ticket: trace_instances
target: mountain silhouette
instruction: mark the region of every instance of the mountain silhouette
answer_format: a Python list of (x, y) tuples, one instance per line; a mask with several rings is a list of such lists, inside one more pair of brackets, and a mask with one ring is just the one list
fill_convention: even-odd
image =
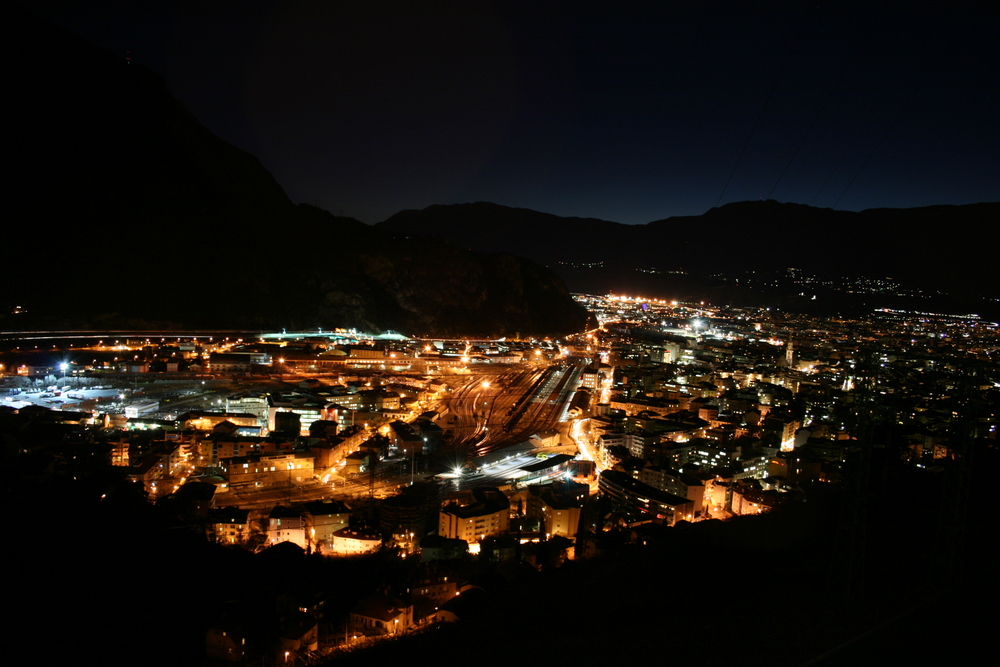
[(15, 7), (9, 10), (4, 27), (4, 77), (9, 89), (5, 143), (12, 170), (4, 176), (10, 220), (3, 233), (8, 282), (0, 324), (4, 329), (81, 327), (268, 328), (354, 327), (428, 335), (545, 334), (578, 330), (587, 314), (573, 302), (561, 280), (549, 270), (514, 256), (473, 252), (441, 242), (382, 232), (353, 219), (335, 216), (309, 205), (295, 205), (255, 157), (215, 137), (173, 97), (163, 80), (150, 70), (108, 53)]

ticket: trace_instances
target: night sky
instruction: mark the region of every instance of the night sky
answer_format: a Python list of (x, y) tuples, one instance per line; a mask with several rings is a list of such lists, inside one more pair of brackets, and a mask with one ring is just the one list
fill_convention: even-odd
[(257, 156), (295, 202), (306, 202), (374, 224), (403, 209), (486, 200), (568, 216), (596, 217), (630, 224), (701, 212), (728, 202), (766, 198), (847, 210), (1000, 201), (1000, 26), (985, 2), (658, 2), (654, 3), (424, 2), (419, 3), (215, 0), (71, 1), (23, 0), (36, 15), (162, 74), (178, 99), (215, 134)]

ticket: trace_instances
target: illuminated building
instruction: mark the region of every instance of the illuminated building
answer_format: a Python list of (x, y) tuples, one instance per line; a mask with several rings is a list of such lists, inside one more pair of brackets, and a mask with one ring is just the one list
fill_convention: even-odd
[(470, 543), (474, 543), (487, 536), (507, 533), (509, 526), (510, 502), (504, 494), (494, 487), (480, 487), (472, 490), (473, 502), (463, 506), (455, 502), (450, 503), (440, 510), (438, 534), (447, 538), (463, 540)]
[(256, 416), (252, 414), (232, 414), (221, 412), (192, 411), (180, 416), (179, 420), (184, 422), (184, 428), (193, 430), (210, 431), (222, 422), (227, 421), (237, 427), (256, 427), (261, 426)]
[(387, 595), (379, 593), (360, 600), (351, 610), (350, 619), (351, 626), (357, 631), (366, 635), (396, 635), (407, 631), (413, 624), (414, 619), (413, 610), (413, 605)]
[(696, 476), (679, 472), (668, 468), (663, 468), (656, 466), (648, 465), (639, 473), (641, 482), (659, 490), (690, 500), (693, 504), (693, 514), (695, 518), (700, 517), (704, 509), (706, 490), (704, 481)]
[(307, 530), (306, 523), (300, 512), (297, 510), (277, 505), (271, 511), (268, 517), (267, 544), (272, 546), (281, 542), (291, 542), (299, 546), (303, 549), (307, 549)]
[(581, 511), (589, 491), (588, 485), (571, 482), (557, 482), (550, 484), (527, 486), (527, 515), (539, 520), (541, 532), (547, 537), (558, 535), (575, 538), (578, 529)]
[(264, 487), (268, 486), (297, 484), (310, 480), (314, 475), (314, 460), (312, 454), (300, 453), (288, 453), (271, 455), (256, 455), (226, 459), (219, 461), (228, 478), (230, 487), (235, 489), (244, 486)]
[(310, 540), (314, 544), (321, 544), (332, 545), (336, 533), (348, 526), (350, 515), (350, 508), (342, 502), (333, 500), (319, 500), (304, 504), (302, 508)]
[(249, 510), (244, 510), (231, 507), (209, 509), (207, 527), (207, 532), (211, 540), (221, 544), (236, 545), (245, 544), (250, 535)]
[(639, 514), (646, 514), (671, 526), (679, 521), (694, 519), (694, 503), (687, 499), (656, 489), (633, 478), (627, 473), (611, 470), (601, 472), (599, 480), (599, 491), (601, 495), (610, 499), (622, 509)]
[(757, 480), (742, 480), (733, 485), (730, 503), (730, 509), (732, 513), (737, 515), (758, 514), (765, 512), (793, 499), (793, 494), (780, 492), (773, 490), (762, 490)]
[(335, 555), (359, 555), (378, 551), (382, 544), (381, 534), (373, 530), (353, 530), (349, 528), (344, 528), (334, 532), (331, 544), (331, 553)]
[(246, 655), (246, 632), (235, 624), (227, 621), (209, 628), (206, 632), (206, 654), (209, 658), (231, 662), (242, 662)]

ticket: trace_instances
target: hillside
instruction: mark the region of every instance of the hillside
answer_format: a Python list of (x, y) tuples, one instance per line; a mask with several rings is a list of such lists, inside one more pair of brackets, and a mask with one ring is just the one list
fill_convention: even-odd
[[(385, 234), (355, 220), (293, 203), (255, 157), (215, 137), (175, 100), (160, 76), (92, 46), (15, 8), (4, 23), (4, 76), (11, 90), (5, 142), (10, 163), (19, 167), (4, 177), (10, 216), (3, 235), (8, 279), (0, 324), (3, 329), (71, 327), (156, 327), (297, 328), (337, 326), (443, 335), (559, 333), (579, 329), (586, 314), (573, 303), (560, 279), (548, 270), (515, 257), (470, 252), (429, 241)], [(18, 305), (26, 313), (11, 315)]]
[[(807, 308), (812, 305), (787, 300), (802, 289), (763, 289), (738, 278), (752, 271), (762, 276), (784, 274), (790, 266), (823, 279), (850, 277), (888, 278), (929, 293), (912, 302), (919, 308), (946, 307), (982, 312), (995, 309), (1000, 292), (994, 275), (992, 255), (1000, 234), (994, 221), (1000, 218), (1000, 203), (899, 209), (875, 209), (856, 212), (821, 209), (797, 204), (763, 201), (726, 204), (698, 216), (673, 217), (636, 226), (592, 219), (569, 218), (482, 202), (399, 212), (376, 227), (397, 232), (433, 234), (478, 251), (516, 251), (559, 272), (574, 291), (605, 293), (611, 291), (642, 292), (652, 296), (752, 303), (766, 301)], [(859, 299), (815, 289), (805, 297), (816, 295), (832, 306), (879, 306), (878, 299), (860, 304)]]

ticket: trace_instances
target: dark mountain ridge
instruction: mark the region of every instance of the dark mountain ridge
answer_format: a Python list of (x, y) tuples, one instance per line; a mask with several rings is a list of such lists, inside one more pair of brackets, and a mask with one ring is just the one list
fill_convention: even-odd
[(858, 270), (918, 275), (912, 268), (914, 262), (939, 261), (950, 256), (965, 256), (959, 278), (992, 272), (988, 260), (1000, 233), (994, 226), (1000, 214), (1000, 203), (984, 203), (956, 206), (946, 205), (906, 209), (870, 209), (859, 212), (841, 211), (773, 201), (750, 201), (727, 204), (697, 216), (675, 216), (641, 225), (630, 225), (589, 218), (566, 217), (483, 202), (402, 211), (375, 226), (381, 229), (405, 233), (420, 232), (454, 240), (458, 244), (479, 250), (518, 252), (542, 263), (603, 261), (617, 264), (641, 266), (656, 262), (659, 266), (701, 264), (712, 270), (725, 267), (770, 269), (796, 265), (801, 258), (821, 267), (838, 267), (849, 261)]
[(854, 277), (888, 278), (921, 288), (928, 293), (947, 292), (952, 307), (982, 309), (1000, 297), (993, 260), (999, 238), (1000, 203), (934, 206), (909, 209), (871, 209), (859, 212), (840, 211), (772, 201), (730, 203), (697, 216), (672, 217), (637, 226), (592, 219), (569, 218), (482, 202), (400, 212), (376, 227), (403, 233), (432, 233), (474, 250), (516, 252), (559, 271), (574, 292), (643, 291), (649, 296), (759, 302), (762, 293), (749, 294), (737, 279), (743, 273), (779, 274), (794, 266), (804, 274), (827, 278)]
[(583, 325), (587, 314), (573, 302), (561, 280), (552, 271), (515, 257), (470, 252), (441, 243), (382, 232), (362, 223), (292, 202), (255, 157), (215, 137), (173, 98), (163, 80), (152, 72), (99, 49), (14, 7), (9, 9), (3, 29), (5, 80), (10, 83), (10, 118), (5, 135), (8, 159), (18, 168), (4, 177), (10, 221), (3, 234), (8, 281), (0, 324), (3, 329), (84, 327), (245, 328), (353, 327), (439, 335), (542, 334), (574, 331)]

